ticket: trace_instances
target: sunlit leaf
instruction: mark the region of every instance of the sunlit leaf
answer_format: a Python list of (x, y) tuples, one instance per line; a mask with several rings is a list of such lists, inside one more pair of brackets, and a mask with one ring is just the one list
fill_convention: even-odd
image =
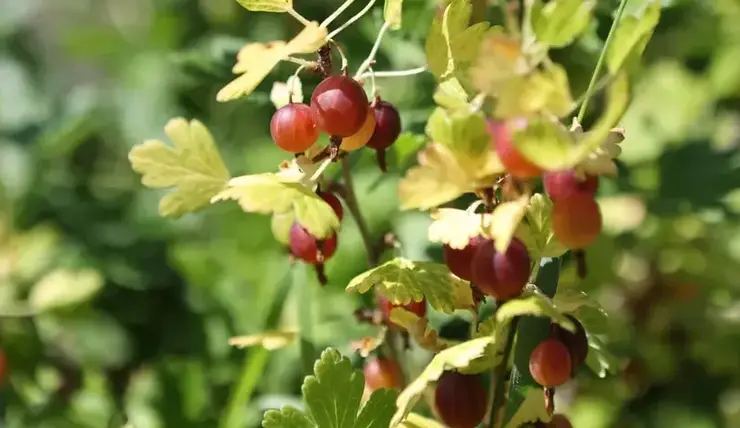
[(287, 213), (293, 213), (297, 222), (314, 236), (320, 239), (326, 238), (339, 228), (339, 220), (331, 207), (313, 191), (302, 184), (283, 179), (272, 173), (259, 174), (236, 177), (228, 182), (228, 187), (212, 198), (213, 203), (226, 200), (235, 200), (245, 212), (252, 212), (264, 214)]
[(530, 198), (526, 214), (526, 222), (520, 223), (515, 235), (525, 243), (533, 259), (538, 259), (544, 257), (559, 257), (567, 251), (566, 247), (556, 239), (552, 231), (551, 226), (552, 200), (544, 194), (537, 193)]
[(526, 76), (530, 71), (530, 66), (522, 51), (521, 41), (506, 33), (502, 27), (494, 27), (485, 36), (475, 65), (471, 70), (471, 75), (475, 88), (481, 92), (493, 96), (497, 96), (508, 87), (512, 79)]
[(468, 109), (464, 110), (451, 111), (438, 107), (432, 114), (427, 122), (426, 133), (435, 143), (443, 144), (455, 153), (458, 158), (462, 157), (477, 158), (483, 156), (485, 152), (490, 151), (490, 144), (491, 138), (486, 129), (486, 119), (482, 112), (472, 112)]
[(429, 228), (428, 237), (429, 241), (433, 243), (441, 243), (446, 244), (454, 249), (462, 249), (466, 247), (470, 238), (483, 234), (483, 229), (491, 225), (491, 214), (479, 214), (452, 208), (440, 208), (431, 212), (431, 216), (433, 220)]
[(498, 322), (504, 322), (513, 319), (514, 317), (528, 315), (540, 317), (546, 317), (570, 330), (574, 330), (575, 326), (553, 303), (549, 298), (537, 290), (535, 286), (529, 286), (520, 297), (509, 301), (503, 304), (496, 312), (495, 317)]
[(589, 349), (585, 363), (595, 374), (601, 378), (604, 378), (610, 374), (614, 375), (619, 372), (620, 364), (620, 360), (608, 350), (603, 342), (596, 335), (588, 334)]
[(543, 70), (534, 71), (527, 75), (508, 80), (498, 93), (494, 116), (502, 119), (524, 116), (530, 116), (541, 113), (562, 117), (571, 113), (574, 106), (566, 71), (562, 66), (553, 63)]
[(627, 63), (641, 56), (654, 31), (659, 21), (661, 12), (661, 1), (657, 0), (651, 0), (646, 7), (640, 16), (626, 16), (621, 19), (606, 53), (606, 65), (611, 74), (615, 74)]
[(234, 337), (229, 340), (230, 345), (242, 348), (256, 346), (261, 346), (268, 350), (275, 350), (286, 346), (293, 342), (297, 337), (297, 331), (268, 331), (254, 335)]
[(222, 102), (230, 101), (249, 94), (257, 87), (277, 64), (282, 60), (293, 54), (308, 53), (314, 52), (325, 43), (327, 32), (326, 28), (320, 27), (318, 23), (312, 21), (293, 39), (287, 43), (280, 41), (272, 42), (265, 44), (248, 44), (239, 52), (238, 61), (234, 68), (234, 73), (243, 73), (220, 90), (217, 95), (217, 101)]
[(249, 11), (264, 12), (285, 12), (288, 10), (292, 9), (292, 0), (237, 0), (237, 2)]
[(490, 150), (478, 158), (458, 157), (452, 151), (442, 144), (431, 143), (418, 154), (418, 166), (411, 168), (399, 184), (399, 195), (402, 210), (419, 209), (424, 210), (435, 207), (455, 199), (462, 194), (481, 188), (490, 187), (495, 180), (496, 175), (504, 171), (499, 160)]
[(608, 316), (606, 312), (597, 301), (578, 288), (574, 282), (572, 286), (562, 285), (559, 286), (556, 294), (553, 299), (553, 303), (561, 312), (575, 316), (587, 331), (592, 334), (596, 334), (603, 333), (608, 322)]
[(90, 269), (76, 271), (60, 268), (49, 273), (33, 286), (28, 297), (30, 306), (37, 311), (45, 311), (82, 304), (92, 299), (103, 288), (103, 278), (97, 271)]
[(390, 314), (390, 320), (395, 324), (405, 329), (419, 346), (427, 350), (434, 352), (438, 352), (449, 347), (451, 342), (445, 340), (440, 338), (438, 332), (428, 325), (428, 320), (419, 316), (414, 313), (407, 310), (402, 307), (393, 308)]
[(277, 241), (287, 246), (289, 245), (289, 240), (290, 230), (295, 220), (295, 213), (291, 210), (286, 212), (273, 214), (271, 221), (271, 229), (274, 236)]
[(230, 175), (217, 149), (209, 130), (200, 121), (194, 120), (189, 122), (182, 118), (176, 118), (169, 121), (165, 128), (165, 134), (174, 142), (174, 147), (157, 140), (149, 140), (131, 149), (129, 159), (134, 170), (142, 175), (142, 183), (149, 188), (175, 188), (161, 199), (159, 209), (160, 215), (177, 218), (188, 212), (193, 212), (207, 205), (211, 198), (226, 187)]
[(528, 195), (524, 195), (513, 201), (503, 202), (496, 207), (491, 215), (490, 222), (483, 230), (488, 237), (493, 239), (496, 251), (503, 253), (508, 247), (519, 225), (527, 211), (527, 207), (529, 199)]
[(592, 0), (556, 0), (543, 4), (539, 0), (534, 3), (531, 14), (532, 27), (538, 41), (553, 47), (560, 48), (568, 45), (587, 29), (591, 20), (592, 12), (596, 2)]
[(274, 82), (270, 95), (270, 99), (277, 110), (291, 102), (295, 103), (299, 103), (303, 102), (303, 97), (302, 84), (299, 77), (295, 76), (290, 76), (286, 82)]
[[(607, 135), (599, 146), (584, 158), (580, 160), (573, 169), (596, 176), (604, 175), (609, 176), (616, 176), (617, 172), (617, 166), (615, 160), (621, 153), (622, 150), (620, 144), (625, 138), (624, 130), (620, 128), (613, 128)], [(582, 140), (584, 136), (582, 129), (576, 118), (574, 118), (571, 128), (571, 133), (577, 141)]]
[(524, 400), (510, 421), (506, 424), (506, 428), (518, 428), (524, 426), (528, 423), (537, 422), (537, 421), (548, 422), (551, 420), (551, 416), (547, 411), (544, 392), (541, 388), (528, 388)]
[(385, 0), (384, 7), (384, 21), (388, 24), (390, 29), (397, 30), (401, 28), (402, 24), (402, 14), (403, 0)]
[(382, 295), (389, 299), (393, 304), (409, 304), (412, 300), (418, 302), (426, 298), (430, 305), (437, 310), (450, 313), (457, 309), (466, 309), (473, 306), (469, 283), (454, 276), (444, 264), (429, 262), (415, 262), (401, 258), (396, 258), (353, 278), (345, 289), (349, 292), (365, 293), (373, 287)]
[(436, 104), (443, 108), (452, 110), (465, 108), (469, 107), (469, 96), (458, 79), (453, 77), (453, 78), (448, 79), (438, 85), (433, 97)]
[(437, 382), (444, 371), (449, 370), (466, 368), (479, 359), (485, 358), (494, 352), (493, 346), (495, 341), (494, 336), (490, 336), (471, 340), (449, 348), (438, 353), (427, 366), (423, 372), (401, 392), (396, 402), (398, 409), (392, 418), (390, 426), (397, 427), (418, 401), (424, 391), (428, 386)]
[(513, 135), (513, 141), (519, 152), (533, 163), (547, 170), (554, 170), (568, 168), (573, 162), (573, 156), (576, 150), (575, 140), (568, 130), (560, 123), (542, 117), (530, 120), (526, 127), (515, 131)]
[(427, 37), (426, 44), (427, 63), (430, 71), (441, 81), (450, 77), (454, 73), (463, 71), (471, 65), (478, 53), (478, 48), (489, 26), (488, 22), (481, 22), (469, 27), (470, 18), (472, 13), (472, 5), (466, 0), (454, 0), (445, 7), (444, 13), (440, 16), (436, 17), (432, 24)]

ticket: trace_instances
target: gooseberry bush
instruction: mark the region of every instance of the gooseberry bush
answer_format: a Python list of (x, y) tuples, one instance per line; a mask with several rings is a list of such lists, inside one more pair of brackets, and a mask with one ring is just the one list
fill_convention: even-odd
[[(334, 256), (339, 244), (337, 233), (348, 213), (358, 225), (368, 254), (369, 268), (346, 285), (347, 293), (374, 293), (376, 308), (354, 308), (357, 320), (377, 327), (378, 335), (356, 346), (365, 363), (362, 370), (353, 367), (348, 356), (326, 348), (303, 384), (305, 410), (288, 406), (265, 413), (263, 427), (473, 427), (571, 426), (565, 415), (555, 413), (554, 391), (587, 367), (602, 377), (614, 369), (601, 337), (593, 336), (578, 310), (587, 305), (602, 317), (606, 314), (581, 291), (558, 292), (560, 267), (573, 262), (580, 277), (588, 275), (587, 250), (601, 232), (602, 218), (597, 197), (600, 179), (616, 175), (620, 143), (630, 133), (616, 126), (629, 101), (629, 70), (635, 65), (657, 24), (661, 4), (649, 1), (625, 15), (626, 0), (621, 1), (585, 94), (575, 100), (566, 69), (549, 58), (551, 50), (572, 44), (592, 24), (595, 1), (568, 0), (499, 2), (506, 26), (474, 19), (470, 0), (445, 1), (430, 24), (426, 44), (426, 63), (413, 70), (373, 71), (375, 57), (385, 34), (402, 28), (402, 0), (385, 0), (383, 25), (366, 60), (351, 74), (339, 34), (373, 8), (374, 0), (343, 25), (328, 29), (353, 0), (349, 0), (322, 23), (306, 20), (288, 0), (238, 0), (249, 12), (288, 13), (304, 27), (292, 40), (246, 44), (239, 53), (233, 70), (238, 76), (218, 93), (217, 100), (226, 103), (249, 95), (280, 61), (297, 64), (294, 76), (274, 86), (271, 99), (276, 108), (268, 128), (277, 149), (287, 154), (277, 171), (231, 177), (208, 129), (199, 120), (172, 119), (164, 129), (174, 146), (153, 139), (131, 149), (130, 160), (146, 187), (173, 189), (160, 200), (161, 215), (175, 218), (221, 201), (236, 201), (245, 212), (271, 215), (274, 235), (295, 262), (313, 266), (321, 284), (328, 282), (323, 264)], [(352, 178), (352, 159), (371, 149), (383, 174), (391, 168), (386, 153), (403, 140), (401, 114), (376, 86), (376, 80), (431, 72), (436, 80), (435, 106), (426, 124), (427, 143), (418, 151), (416, 164), (404, 171), (398, 189), (401, 210), (425, 210), (432, 218), (427, 239), (442, 246), (443, 263), (405, 259), (393, 236), (373, 237), (360, 210)], [(442, 313), (467, 312), (472, 319), (468, 340), (455, 341), (442, 337), (427, 321), (428, 306)], [(233, 344), (274, 349), (300, 336), (300, 332), (268, 331), (261, 335), (234, 339)], [(413, 377), (404, 368), (406, 351), (415, 346), (434, 354), (425, 370)], [(591, 98), (604, 100), (586, 131), (582, 125)], [(300, 77), (317, 84), (304, 102)], [(472, 194), (476, 199), (465, 210), (452, 207)], [(328, 174), (339, 163), (342, 178)], [(481, 310), (484, 304), (493, 304), (492, 314)]]

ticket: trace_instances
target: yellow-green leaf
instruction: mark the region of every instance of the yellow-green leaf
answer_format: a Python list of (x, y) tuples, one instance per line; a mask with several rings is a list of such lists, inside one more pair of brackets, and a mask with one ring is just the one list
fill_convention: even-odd
[(506, 428), (518, 428), (524, 426), (528, 423), (540, 421), (547, 423), (551, 420), (551, 416), (547, 410), (543, 388), (528, 388), (524, 400), (510, 421), (506, 424)]
[(292, 9), (292, 0), (237, 0), (237, 2), (249, 11), (281, 13)]
[(538, 41), (557, 48), (565, 47), (586, 30), (591, 20), (592, 12), (596, 2), (592, 0), (553, 0), (544, 5), (541, 1), (537, 0), (532, 8), (531, 17), (532, 27)]
[(506, 302), (497, 310), (495, 315), (497, 322), (501, 323), (509, 321), (515, 317), (527, 315), (541, 317), (547, 317), (569, 330), (574, 331), (575, 327), (571, 321), (557, 308), (549, 298), (537, 290), (536, 286), (530, 285), (520, 297)]
[(610, 352), (602, 341), (596, 335), (588, 334), (589, 349), (585, 364), (596, 374), (601, 378), (605, 378), (608, 374), (618, 374), (620, 367), (621, 360)]
[(434, 142), (445, 145), (457, 155), (475, 158), (483, 156), (491, 148), (491, 138), (486, 129), (486, 119), (482, 112), (471, 112), (470, 109), (450, 111), (437, 107), (427, 122), (426, 133)]
[(457, 309), (467, 309), (473, 306), (469, 283), (454, 276), (444, 264), (429, 262), (416, 262), (401, 258), (396, 258), (361, 274), (352, 279), (346, 288), (347, 292), (354, 292), (365, 293), (374, 286), (379, 293), (387, 298), (394, 304), (407, 304), (413, 301), (419, 302), (426, 298), (430, 305), (437, 310), (450, 313)]
[(271, 229), (277, 241), (287, 246), (290, 242), (289, 236), (291, 227), (295, 221), (295, 215), (293, 211), (286, 212), (273, 214), (271, 221)]
[(443, 108), (452, 110), (468, 108), (469, 96), (457, 78), (453, 77), (446, 80), (438, 85), (433, 97), (436, 104)]
[(30, 306), (38, 312), (68, 307), (85, 303), (92, 299), (103, 288), (103, 278), (96, 270), (86, 269), (77, 271), (60, 268), (49, 273), (33, 286), (28, 297)]
[(396, 402), (398, 408), (391, 421), (390, 427), (397, 427), (411, 410), (428, 386), (437, 382), (444, 371), (449, 370), (466, 368), (477, 360), (485, 357), (492, 352), (495, 337), (489, 336), (468, 341), (442, 351), (435, 356), (422, 373), (401, 392)]
[(401, 428), (446, 428), (446, 426), (432, 419), (427, 418), (414, 413), (409, 413), (406, 418), (398, 427)]
[(388, 24), (389, 28), (393, 30), (397, 30), (401, 28), (402, 24), (402, 14), (403, 0), (385, 0), (384, 7), (384, 21)]
[(488, 22), (481, 22), (469, 27), (469, 23), (472, 12), (472, 5), (466, 0), (454, 0), (446, 6), (443, 15), (436, 17), (432, 24), (428, 34), (425, 46), (429, 70), (441, 81), (445, 80), (455, 73), (463, 71), (470, 66), (477, 56), (480, 44), (489, 26)]
[(525, 76), (530, 72), (531, 68), (522, 50), (521, 41), (505, 32), (502, 27), (494, 27), (488, 31), (482, 43), (476, 64), (471, 70), (471, 76), (473, 84), (478, 91), (493, 96), (497, 96), (508, 87), (511, 81)]
[(312, 235), (320, 239), (328, 238), (339, 226), (339, 220), (330, 206), (314, 192), (303, 184), (291, 181), (271, 173), (258, 174), (236, 177), (228, 182), (228, 187), (213, 197), (212, 202), (227, 200), (236, 200), (245, 212), (252, 212), (264, 214), (285, 213), (293, 213), (296, 221)]
[(526, 194), (517, 199), (499, 204), (494, 210), (491, 216), (490, 223), (484, 230), (486, 235), (494, 240), (495, 248), (497, 252), (505, 252), (509, 245), (519, 225), (527, 211), (527, 207), (529, 198)]
[(431, 143), (418, 154), (418, 166), (411, 168), (399, 184), (399, 197), (402, 210), (418, 209), (425, 210), (438, 206), (455, 199), (465, 193), (493, 185), (497, 174), (501, 174), (504, 170), (499, 160), (492, 151), (486, 151), (484, 155), (475, 158), (468, 156), (460, 156), (453, 152), (443, 144)]
[(438, 352), (449, 347), (452, 343), (440, 338), (438, 333), (434, 329), (430, 327), (426, 318), (420, 317), (414, 313), (407, 310), (402, 307), (392, 308), (390, 315), (390, 320), (395, 324), (405, 329), (418, 345), (423, 348), (432, 352)]
[(217, 95), (217, 102), (227, 102), (248, 95), (259, 85), (275, 66), (282, 60), (293, 54), (310, 53), (315, 51), (324, 44), (328, 31), (315, 22), (311, 22), (293, 39), (289, 42), (277, 41), (264, 44), (251, 43), (242, 48), (237, 57), (237, 63), (232, 70), (236, 73), (243, 73), (220, 90)]
[(429, 241), (433, 243), (442, 243), (447, 245), (454, 249), (462, 249), (466, 247), (470, 238), (483, 234), (483, 229), (487, 227), (491, 224), (491, 214), (480, 214), (452, 208), (439, 208), (430, 213), (433, 221), (429, 227), (428, 236)]
[(525, 116), (530, 116), (542, 113), (559, 117), (563, 117), (567, 115), (573, 110), (574, 104), (570, 90), (567, 75), (564, 68), (557, 64), (553, 64), (544, 70), (535, 71), (527, 75), (510, 79), (498, 93), (497, 101), (494, 112), (495, 117), (504, 119)]
[(654, 31), (659, 21), (661, 12), (661, 1), (657, 0), (651, 0), (645, 8), (641, 16), (626, 16), (621, 19), (609, 45), (606, 54), (606, 62), (607, 68), (611, 74), (616, 74), (628, 62), (641, 56)]
[(577, 149), (574, 138), (566, 128), (558, 122), (540, 117), (530, 120), (525, 128), (515, 131), (513, 138), (514, 144), (522, 155), (545, 170), (552, 170), (563, 169), (573, 165), (573, 156)]
[(565, 253), (567, 249), (564, 245), (557, 240), (552, 231), (551, 226), (552, 201), (546, 195), (537, 193), (531, 197), (527, 207), (526, 218), (526, 222), (520, 223), (519, 227), (516, 232), (516, 236), (525, 243), (533, 259), (538, 259), (544, 257), (558, 257)]
[(298, 103), (302, 103), (304, 98), (302, 88), (302, 84), (298, 76), (292, 76), (288, 78), (286, 82), (274, 82), (270, 95), (270, 99), (277, 110), (291, 102)]
[(194, 120), (189, 122), (182, 118), (176, 118), (169, 121), (165, 128), (165, 134), (174, 142), (174, 147), (157, 140), (149, 140), (132, 148), (128, 157), (134, 171), (142, 175), (142, 183), (149, 188), (175, 188), (160, 200), (159, 211), (162, 216), (177, 218), (186, 213), (195, 211), (205, 206), (213, 196), (225, 188), (230, 175), (209, 131), (201, 122)]
[(286, 346), (293, 342), (297, 337), (297, 331), (269, 331), (253, 335), (234, 337), (229, 340), (230, 345), (242, 348), (256, 346), (261, 346), (268, 350), (275, 350)]

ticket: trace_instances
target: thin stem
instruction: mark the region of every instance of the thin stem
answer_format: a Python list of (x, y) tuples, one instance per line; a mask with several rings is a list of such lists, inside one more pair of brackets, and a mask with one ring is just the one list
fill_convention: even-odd
[(355, 1), (353, 0), (346, 0), (339, 8), (322, 22), (320, 26), (325, 28), (329, 25)]
[(325, 159), (324, 158), (323, 162), (315, 172), (310, 179), (311, 182), (316, 182), (321, 176), (328, 166), (332, 163), (333, 159), (329, 157)]
[(348, 66), (348, 61), (346, 57), (346, 56), (341, 48), (336, 42), (332, 41), (331, 43), (336, 49), (340, 56), (342, 61), (341, 70), (344, 71)]
[(586, 112), (589, 100), (593, 93), (606, 56), (606, 54), (617, 28), (626, 7), (628, 0), (621, 0), (613, 22), (603, 48), (602, 49), (587, 89), (586, 91), (585, 98), (577, 116), (579, 124), (582, 122)]
[(307, 26), (311, 25), (311, 21), (310, 21), (301, 15), (296, 11), (292, 8), (289, 8), (285, 11), (305, 26)]
[(327, 41), (331, 40), (342, 31), (358, 20), (363, 16), (371, 9), (374, 4), (376, 0), (370, 0), (368, 4), (359, 12), (351, 18), (341, 26), (330, 33), (328, 35), (326, 38)]
[(409, 76), (413, 75), (420, 74), (427, 71), (427, 66), (423, 66), (415, 68), (406, 70), (390, 71), (383, 71), (371, 73), (369, 72), (354, 76), (356, 80), (361, 81), (372, 76), (381, 78), (386, 77), (400, 77)]
[(375, 75), (373, 70), (371, 66), (369, 69), (371, 85), (371, 90), (372, 98), (375, 99), (378, 94), (375, 76)]
[(492, 395), (492, 401), (489, 418), (489, 427), (495, 428), (498, 420), (498, 415), (506, 400), (506, 387), (509, 368), (509, 361), (511, 357), (519, 321), (518, 317), (514, 318), (509, 326), (509, 330), (506, 339), (502, 360), (493, 370), (493, 376), (491, 380), (495, 385), (494, 391)]
[(387, 21), (382, 26), (379, 31), (374, 44), (368, 56), (365, 60), (360, 66), (355, 74), (355, 77), (359, 76), (367, 70), (372, 64), (377, 54), (384, 35), (391, 25)]
[(377, 265), (379, 261), (379, 256), (377, 247), (371, 236), (365, 220), (359, 209), (354, 187), (348, 155), (341, 159), (345, 190), (345, 201), (349, 210), (356, 222), (366, 250), (369, 264), (372, 268)]
[(313, 68), (318, 64), (314, 61), (311, 61), (300, 58), (292, 57), (288, 57), (284, 58), (284, 61), (291, 62), (302, 66), (308, 68)]
[[(607, 87), (609, 83), (613, 80), (613, 76), (609, 75), (600, 79), (593, 90), (593, 94), (597, 93)], [(586, 99), (586, 92), (584, 92), (579, 98), (575, 100), (572, 110), (568, 114), (564, 115), (565, 117), (569, 116), (575, 112), (582, 105)]]

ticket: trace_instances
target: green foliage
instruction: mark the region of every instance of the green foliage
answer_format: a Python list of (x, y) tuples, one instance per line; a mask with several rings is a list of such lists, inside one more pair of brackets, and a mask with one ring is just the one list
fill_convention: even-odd
[(375, 268), (369, 270), (352, 279), (346, 287), (347, 291), (367, 292), (372, 288), (395, 304), (407, 304), (413, 301), (417, 302), (426, 299), (433, 308), (444, 312), (451, 312), (457, 309), (464, 309), (472, 307), (473, 303), (469, 284), (451, 274), (445, 264), (426, 262), (416, 262), (401, 258), (396, 258)]
[(610, 73), (615, 74), (626, 64), (630, 64), (639, 58), (645, 49), (649, 41), (660, 18), (661, 8), (661, 2), (656, 0), (650, 0), (646, 5), (640, 16), (625, 16), (619, 23), (614, 34), (614, 41), (609, 47), (606, 53), (606, 63)]
[(361, 407), (361, 401), (364, 384), (364, 377), (360, 371), (353, 370), (350, 361), (335, 350), (330, 348), (322, 352), (321, 358), (315, 363), (313, 376), (307, 376), (303, 383), (302, 390), (307, 409), (306, 415), (294, 408), (288, 406), (278, 410), (270, 410), (265, 414), (262, 425), (266, 428), (318, 427), (337, 428), (347, 427), (364, 428), (386, 428), (394, 411), (395, 391), (386, 389), (376, 390)]
[(239, 4), (249, 11), (262, 12), (285, 12), (292, 9), (292, 0), (237, 0)]
[(402, 24), (402, 16), (403, 0), (385, 0), (384, 7), (384, 20), (389, 26), (392, 30), (397, 30), (401, 28)]
[(549, 46), (557, 48), (567, 46), (586, 30), (591, 21), (593, 9), (597, 1), (569, 0), (556, 0), (543, 5), (542, 1), (534, 1), (531, 12), (531, 24), (537, 40)]

